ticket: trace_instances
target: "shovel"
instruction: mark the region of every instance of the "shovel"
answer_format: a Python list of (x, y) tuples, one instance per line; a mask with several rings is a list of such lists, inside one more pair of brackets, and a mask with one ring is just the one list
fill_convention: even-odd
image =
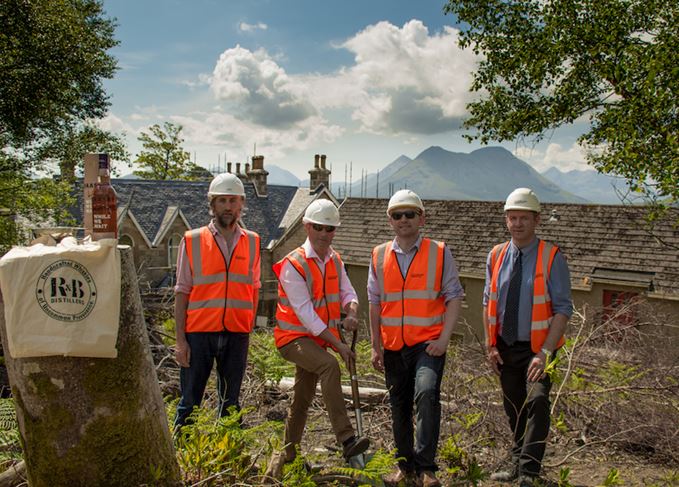
[[(355, 361), (353, 359), (349, 361), (348, 368), (350, 373), (352, 393), (353, 403), (356, 421), (356, 431), (358, 436), (363, 436), (363, 431), (362, 412), (360, 402), (359, 387)], [(348, 462), (353, 468), (360, 469), (364, 469), (366, 463), (364, 453), (348, 458)], [(358, 334), (357, 330), (354, 330), (352, 336), (351, 349), (354, 353), (357, 340)], [(344, 338), (340, 330), (340, 338), (344, 343)]]

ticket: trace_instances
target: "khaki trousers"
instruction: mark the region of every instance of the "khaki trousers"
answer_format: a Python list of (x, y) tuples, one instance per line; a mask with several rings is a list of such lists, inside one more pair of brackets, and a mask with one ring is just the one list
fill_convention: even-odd
[(320, 379), (321, 388), (323, 399), (335, 436), (340, 444), (354, 435), (354, 430), (349, 420), (341, 388), (340, 373), (340, 368), (336, 358), (310, 338), (303, 337), (290, 342), (278, 350), (284, 358), (296, 365), (294, 393), (285, 428), (286, 459), (290, 461), (296, 457), (296, 445), (300, 445), (307, 418), (308, 410), (314, 397), (317, 383)]

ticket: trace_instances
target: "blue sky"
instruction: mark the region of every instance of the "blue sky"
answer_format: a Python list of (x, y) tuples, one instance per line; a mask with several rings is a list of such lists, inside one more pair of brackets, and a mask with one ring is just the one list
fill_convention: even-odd
[[(210, 168), (226, 161), (245, 162), (251, 157), (255, 143), (266, 164), (276, 164), (304, 179), (316, 153), (325, 153), (336, 177), (343, 176), (345, 165), (352, 163), (355, 180), (363, 169), (374, 172), (403, 154), (412, 158), (433, 144), (454, 151), (469, 152), (481, 146), (463, 140), (460, 125), (466, 114), (465, 105), (475, 96), (467, 91), (477, 59), (471, 51), (462, 51), (457, 45), (458, 28), (455, 17), (443, 15), (443, 1), (372, 0), (332, 2), (300, 0), (193, 0), (103, 0), (107, 15), (117, 19), (116, 37), (121, 44), (112, 51), (120, 66), (115, 78), (105, 83), (113, 105), (101, 126), (126, 135), (132, 157), (141, 149), (136, 136), (153, 124), (167, 121), (182, 124), (186, 148), (201, 165)], [(583, 154), (574, 143), (581, 125), (557, 131), (539, 145), (509, 143), (504, 146), (541, 171), (554, 164), (564, 170), (582, 167)]]

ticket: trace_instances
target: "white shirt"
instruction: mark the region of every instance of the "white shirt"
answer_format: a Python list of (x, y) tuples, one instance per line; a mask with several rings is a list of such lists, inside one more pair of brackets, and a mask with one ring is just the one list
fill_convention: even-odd
[[(293, 309), (302, 324), (313, 336), (317, 336), (325, 330), (327, 326), (315, 311), (305, 280), (287, 258), (283, 264), (280, 272), (279, 281), (284, 290)], [(340, 278), (340, 299), (342, 310), (348, 304), (352, 302), (358, 303), (357, 295), (343, 267), (338, 270)], [(325, 258), (321, 259), (312, 247), (308, 238), (302, 246), (307, 257), (315, 260), (322, 274), (324, 274), (325, 266), (332, 258), (335, 253), (331, 246)]]

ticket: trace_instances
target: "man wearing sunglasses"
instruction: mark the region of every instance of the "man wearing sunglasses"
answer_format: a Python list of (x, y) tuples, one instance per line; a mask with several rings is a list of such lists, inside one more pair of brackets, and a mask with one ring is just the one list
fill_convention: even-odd
[(346, 410), (340, 382), (340, 368), (336, 358), (327, 351), (328, 346), (334, 349), (347, 364), (356, 358), (349, 346), (340, 341), (339, 329), (342, 309), (345, 313), (344, 328), (351, 331), (358, 327), (357, 315), (358, 301), (355, 291), (349, 280), (340, 257), (331, 247), (336, 228), (340, 225), (339, 211), (332, 201), (322, 199), (311, 202), (303, 218), (307, 240), (272, 267), (279, 280), (279, 294), (274, 335), (277, 348), (283, 357), (296, 365), (294, 393), (285, 428), (285, 450), (273, 456), (266, 475), (274, 479), (281, 479), (284, 463), (294, 460), (306, 423), (308, 409), (315, 395), (316, 385), (320, 380), (322, 395), (334, 433), (346, 459), (363, 453), (369, 447), (369, 439), (362, 437), (356, 437)]
[[(440, 429), (440, 388), (445, 362), (445, 354), (460, 310), (463, 291), (452, 254), (445, 244), (421, 236), (420, 231), (425, 222), (424, 207), (418, 195), (409, 190), (400, 190), (393, 195), (388, 204), (387, 214), (395, 236), (394, 240), (378, 246), (373, 249), (368, 281), (373, 366), (380, 371), (384, 371), (389, 392), (392, 415), (392, 424), (397, 457), (401, 457), (397, 470), (383, 479), (386, 486), (405, 485), (441, 486), (435, 474), (437, 467), (435, 461)], [(415, 408), (417, 431), (413, 431), (413, 404)]]

